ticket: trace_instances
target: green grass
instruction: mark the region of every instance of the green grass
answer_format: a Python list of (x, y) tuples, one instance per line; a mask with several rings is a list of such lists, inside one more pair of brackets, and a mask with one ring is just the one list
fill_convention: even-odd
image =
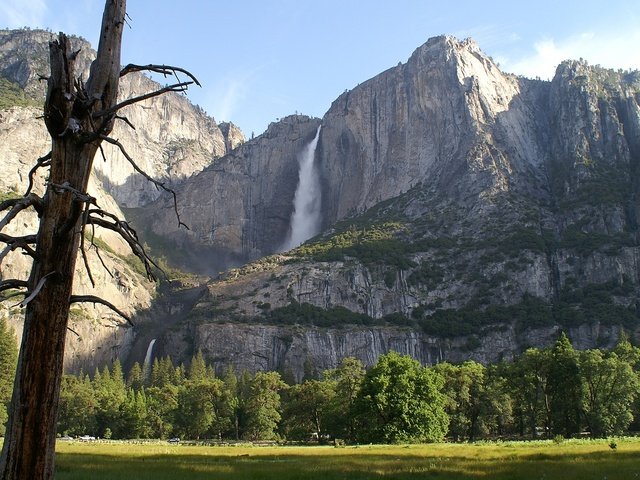
[(447, 444), (392, 446), (329, 447), (189, 446), (158, 443), (144, 445), (59, 442), (57, 447), (56, 480), (103, 479), (210, 479), (274, 479), (282, 480), (320, 478), (324, 480), (343, 479), (486, 479), (505, 479), (622, 480), (640, 478), (640, 439), (616, 439), (618, 449), (612, 450), (607, 441), (566, 441), (559, 445), (550, 442), (515, 442), (468, 444)]

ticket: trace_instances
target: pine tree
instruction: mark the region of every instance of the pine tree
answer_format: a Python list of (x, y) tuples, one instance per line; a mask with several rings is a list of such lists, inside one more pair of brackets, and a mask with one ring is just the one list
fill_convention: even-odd
[(18, 350), (17, 341), (13, 329), (9, 328), (4, 318), (0, 318), (0, 435), (5, 435), (5, 426), (8, 418), (8, 414), (7, 410), (12, 394), (18, 354)]
[(138, 391), (143, 387), (145, 381), (144, 376), (143, 370), (139, 362), (135, 362), (129, 372), (126, 383), (127, 387), (131, 388)]
[(18, 353), (17, 341), (13, 329), (8, 328), (5, 318), (0, 318), (0, 403), (6, 405), (10, 401), (12, 392), (16, 368)]
[(195, 356), (192, 357), (189, 369), (188, 380), (195, 381), (200, 381), (204, 380), (208, 378), (207, 366), (202, 353), (199, 349)]

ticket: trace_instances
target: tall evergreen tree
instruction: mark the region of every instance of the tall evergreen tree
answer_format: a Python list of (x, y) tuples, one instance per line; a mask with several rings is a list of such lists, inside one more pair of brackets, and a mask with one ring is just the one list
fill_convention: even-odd
[(4, 436), (7, 417), (7, 408), (11, 398), (16, 368), (18, 353), (17, 341), (14, 333), (12, 329), (8, 328), (5, 318), (0, 318), (0, 434)]
[(12, 392), (16, 368), (18, 353), (17, 341), (13, 329), (9, 328), (4, 318), (0, 318), (0, 403), (6, 405), (10, 401)]
[(135, 390), (138, 391), (142, 388), (145, 382), (144, 373), (142, 368), (139, 362), (135, 362), (131, 368), (127, 376), (126, 386)]
[(192, 381), (202, 381), (208, 378), (207, 366), (202, 353), (199, 349), (198, 352), (192, 357), (187, 378)]

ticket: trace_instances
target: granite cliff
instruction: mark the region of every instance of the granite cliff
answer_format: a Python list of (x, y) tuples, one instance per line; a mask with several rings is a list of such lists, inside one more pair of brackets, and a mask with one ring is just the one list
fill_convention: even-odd
[[(333, 366), (344, 355), (354, 355), (368, 364), (392, 348), (426, 362), (472, 358), (486, 362), (511, 357), (529, 345), (546, 345), (563, 329), (578, 348), (613, 345), (622, 330), (639, 335), (638, 163), (640, 159), (640, 73), (608, 70), (579, 61), (563, 61), (552, 81), (532, 80), (504, 73), (473, 41), (444, 36), (432, 38), (404, 62), (338, 96), (322, 119), (294, 115), (271, 124), (264, 134), (245, 142), (232, 124), (217, 124), (183, 99), (162, 99), (127, 115), (133, 123), (148, 126), (146, 133), (124, 131), (121, 138), (149, 171), (169, 181), (178, 192), (180, 216), (191, 230), (178, 230), (170, 201), (137, 184), (120, 160), (101, 161), (96, 179), (137, 225), (154, 252), (190, 272), (213, 274), (236, 265), (204, 290), (192, 290), (175, 310), (163, 296), (162, 321), (138, 336), (139, 343), (158, 338), (156, 355), (171, 354), (176, 362), (187, 360), (198, 348), (219, 368), (291, 370), (299, 379), (309, 361), (319, 370)], [(289, 232), (300, 154), (321, 124), (322, 128), (314, 155), (322, 193), (322, 233), (291, 252), (279, 252)], [(33, 151), (27, 140), (40, 134), (14, 129), (3, 153), (21, 160)], [(15, 63), (1, 71), (30, 92), (25, 68)], [(152, 81), (140, 75), (122, 88), (129, 96), (148, 88)], [(3, 118), (28, 118), (28, 105), (2, 110)]]
[[(209, 292), (184, 323), (182, 343), (172, 336), (164, 350), (178, 356), (200, 348), (216, 364), (234, 363), (239, 368), (290, 368), (300, 376), (305, 359), (323, 367), (334, 364), (336, 350), (369, 362), (392, 347), (414, 354), (422, 360), (475, 358), (487, 362), (510, 356), (530, 345), (545, 345), (563, 328), (580, 348), (614, 344), (621, 329), (638, 334), (638, 270), (637, 173), (640, 120), (640, 73), (605, 70), (582, 61), (562, 62), (550, 83), (506, 74), (471, 41), (438, 36), (417, 49), (405, 64), (398, 65), (342, 94), (325, 114), (315, 159), (322, 183), (324, 232), (297, 250), (264, 259), (228, 274), (224, 279), (210, 285)], [(286, 220), (291, 214), (291, 203), (270, 192), (296, 180), (271, 167), (256, 170), (262, 189), (260, 211), (278, 213), (281, 224), (251, 231), (251, 220), (235, 241), (224, 240), (225, 248), (233, 248), (241, 261), (276, 252), (286, 234)], [(224, 158), (198, 190), (196, 176), (182, 185), (194, 198), (207, 199), (208, 188), (245, 164), (270, 166), (275, 153), (254, 149), (246, 159)], [(185, 204), (184, 215), (203, 220), (201, 232), (215, 232), (213, 218), (232, 218), (221, 200), (214, 216)], [(244, 219), (255, 219), (255, 197), (244, 194), (231, 207)], [(303, 137), (308, 141), (318, 122), (313, 120)], [(211, 201), (218, 201), (223, 193), (216, 190)]]

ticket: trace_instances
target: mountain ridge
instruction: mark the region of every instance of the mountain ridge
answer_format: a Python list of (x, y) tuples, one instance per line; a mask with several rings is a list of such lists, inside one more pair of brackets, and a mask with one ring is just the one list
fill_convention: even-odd
[[(459, 360), (471, 357), (485, 362), (510, 357), (528, 346), (548, 342), (563, 328), (581, 348), (613, 344), (623, 328), (638, 335), (639, 277), (637, 166), (640, 159), (640, 74), (596, 68), (578, 60), (561, 63), (552, 81), (531, 80), (503, 73), (475, 42), (441, 35), (418, 47), (405, 63), (389, 69), (338, 96), (322, 119), (293, 115), (271, 124), (266, 131), (176, 182), (180, 216), (192, 229), (179, 232), (168, 200), (134, 195), (126, 204), (125, 214), (140, 222), (140, 232), (155, 252), (206, 275), (253, 261), (208, 284), (207, 292), (170, 328), (158, 327), (157, 355), (171, 354), (178, 363), (199, 349), (220, 368), (231, 363), (239, 370), (257, 368), (243, 342), (248, 338), (270, 368), (302, 372), (305, 360), (330, 366), (333, 353), (322, 352), (352, 331), (355, 347), (340, 350), (369, 362), (399, 342), (409, 351), (431, 352), (429, 358)], [(323, 233), (291, 252), (274, 255), (288, 233), (297, 179), (298, 155), (323, 124), (315, 155), (323, 196)], [(106, 186), (115, 193), (117, 183)]]

